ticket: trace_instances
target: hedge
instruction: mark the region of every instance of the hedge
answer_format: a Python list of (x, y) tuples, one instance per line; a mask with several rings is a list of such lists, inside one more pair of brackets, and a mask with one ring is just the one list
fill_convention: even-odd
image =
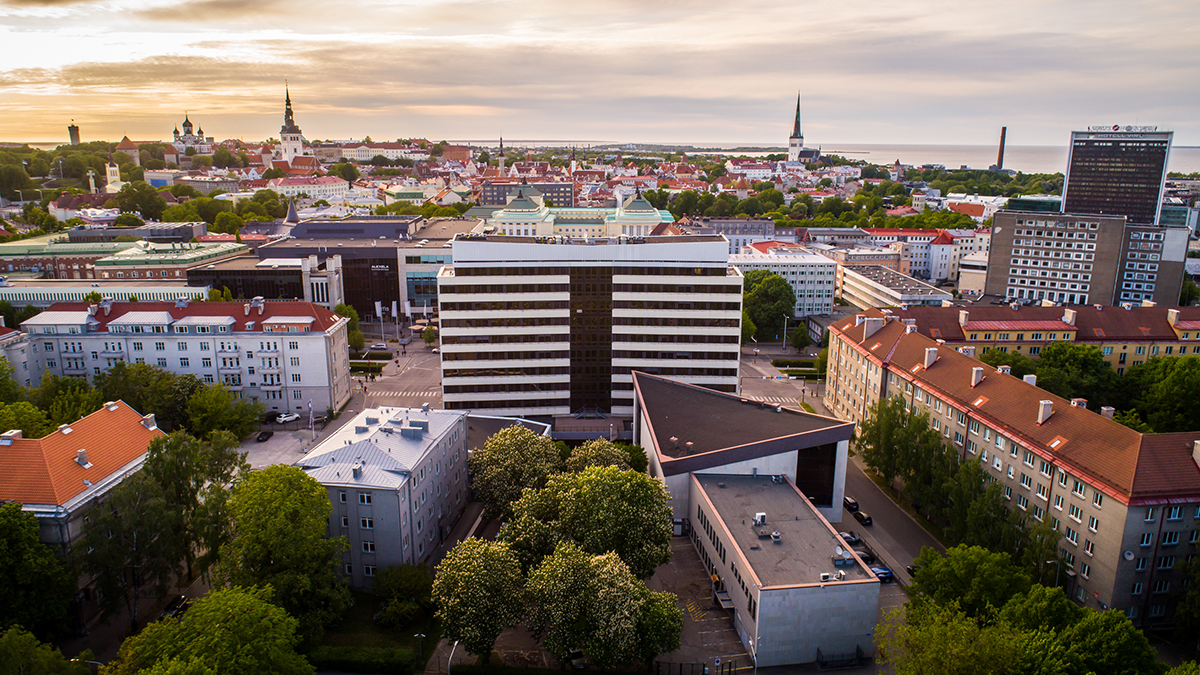
[(812, 369), (816, 367), (816, 361), (813, 359), (775, 359), (771, 361), (771, 365), (777, 368), (781, 368), (788, 367)]
[(404, 675), (411, 673), (417, 666), (417, 660), (411, 650), (405, 649), (383, 648), (319, 646), (307, 654), (307, 658), (318, 671), (337, 671), (357, 673), (382, 673)]
[(556, 671), (544, 668), (471, 665), (455, 665), (450, 668), (450, 675), (556, 675)]
[(368, 362), (352, 361), (350, 364), (350, 372), (362, 373), (381, 374), (385, 364)]

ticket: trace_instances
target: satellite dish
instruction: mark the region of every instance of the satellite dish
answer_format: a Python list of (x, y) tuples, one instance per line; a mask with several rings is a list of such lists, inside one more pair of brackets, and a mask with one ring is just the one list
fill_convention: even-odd
[(851, 560), (852, 556), (851, 552), (847, 550), (848, 551), (843, 551), (843, 559), (848, 561)]
[(841, 546), (840, 545), (835, 547), (835, 555), (840, 557), (843, 556), (844, 552)]
[(1134, 558), (1134, 553), (1130, 550), (1126, 550), (1123, 555), (1124, 559), (1128, 561), (1132, 561)]

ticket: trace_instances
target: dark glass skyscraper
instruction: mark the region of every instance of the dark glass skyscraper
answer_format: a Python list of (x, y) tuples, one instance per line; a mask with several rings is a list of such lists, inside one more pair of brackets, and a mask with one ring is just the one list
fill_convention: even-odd
[(1072, 132), (1062, 206), (1063, 213), (1081, 214), (1125, 215), (1130, 223), (1155, 225), (1159, 212), (1173, 132), (1158, 132), (1155, 128), (1113, 126)]

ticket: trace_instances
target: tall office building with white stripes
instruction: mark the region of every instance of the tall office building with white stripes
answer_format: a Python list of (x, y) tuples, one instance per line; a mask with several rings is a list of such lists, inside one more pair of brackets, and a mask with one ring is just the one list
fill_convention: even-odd
[(743, 276), (728, 264), (728, 241), (722, 236), (623, 237), (606, 239), (469, 235), (453, 242), (453, 264), (442, 268), (438, 276), (443, 402), (446, 409), (468, 409), (508, 415), (567, 415), (582, 411), (624, 416), (633, 415), (632, 371), (636, 370), (669, 377), (726, 392), (737, 391)]

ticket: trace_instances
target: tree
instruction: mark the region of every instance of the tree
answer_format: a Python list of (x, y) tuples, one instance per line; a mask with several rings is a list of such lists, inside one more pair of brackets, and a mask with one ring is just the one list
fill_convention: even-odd
[(1010, 365), (1012, 377), (1021, 378), (1028, 374), (1037, 374), (1037, 363), (1031, 359), (1018, 352), (1002, 352), (997, 349), (992, 349), (981, 355), (979, 360), (995, 368), (1001, 365)]
[(217, 214), (214, 221), (214, 231), (217, 233), (234, 234), (238, 234), (245, 223), (244, 220), (235, 213), (228, 211), (224, 211)]
[(608, 441), (603, 439), (593, 439), (582, 444), (573, 451), (566, 462), (566, 471), (579, 472), (591, 466), (613, 466), (623, 471), (630, 469), (627, 452)]
[(207, 386), (193, 395), (189, 400), (187, 406), (190, 431), (198, 437), (207, 437), (214, 432), (223, 431), (229, 432), (239, 439), (247, 436), (256, 429), (266, 406), (259, 401), (237, 397), (220, 383)]
[(1200, 559), (1194, 559), (1190, 561), (1184, 560), (1177, 564), (1177, 568), (1182, 572), (1187, 582), (1183, 596), (1176, 607), (1174, 618), (1177, 638), (1189, 649), (1193, 651), (1200, 647)]
[(988, 610), (1001, 608), (1015, 595), (1028, 592), (1031, 582), (1027, 574), (1015, 566), (1007, 553), (995, 553), (978, 546), (960, 545), (947, 550), (945, 556), (927, 546), (913, 563), (918, 569), (911, 586), (914, 598), (944, 605), (954, 602), (968, 617), (983, 617)]
[(1195, 282), (1189, 279), (1185, 279), (1182, 284), (1179, 302), (1179, 306), (1192, 306), (1200, 297), (1200, 289)]
[(497, 432), (487, 439), (483, 448), (474, 450), (467, 461), (474, 494), (483, 504), (488, 518), (506, 518), (510, 516), (512, 504), (518, 499), (525, 488), (539, 489), (545, 486), (550, 475), (560, 470), (560, 457), (551, 440), (520, 425), (514, 425)]
[(356, 309), (352, 306), (344, 303), (341, 303), (334, 307), (334, 312), (349, 319), (347, 328), (349, 332), (356, 332), (360, 330), (359, 325), (360, 318)]
[(166, 596), (172, 576), (178, 569), (177, 521), (160, 485), (144, 472), (139, 472), (126, 479), (111, 492), (106, 500), (92, 510), (89, 521), (84, 525), (82, 542), (76, 549), (86, 570), (95, 576), (103, 614), (121, 616), (123, 611), (129, 618), (130, 625), (136, 628), (138, 607), (142, 598), (151, 595), (160, 599)]
[(55, 428), (50, 421), (45, 413), (28, 402), (20, 401), (5, 405), (0, 403), (0, 426), (7, 430), (21, 430), (25, 437), (39, 438), (48, 434)]
[(955, 606), (910, 604), (905, 607), (889, 610), (876, 629), (879, 662), (891, 666), (897, 675), (924, 675), (936, 673), (940, 675), (1014, 675), (1027, 672), (1019, 669), (1024, 651), (1019, 633), (1004, 624), (988, 626), (962, 612)]
[(296, 651), (299, 642), (298, 621), (272, 602), (273, 591), (270, 587), (260, 588), (235, 587), (213, 591), (201, 598), (179, 619), (167, 618), (150, 625), (138, 635), (129, 638), (122, 644), (117, 658), (103, 670), (110, 675), (135, 675), (143, 673), (271, 673), (306, 675), (316, 672), (310, 663)]
[[(160, 485), (180, 527), (178, 540), (181, 550), (179, 555), (186, 563), (189, 579), (193, 574), (193, 564), (202, 545), (207, 551), (200, 567), (205, 568), (215, 558), (220, 545), (227, 541), (230, 526), (226, 510), (214, 508), (227, 502), (227, 486), (237, 474), (250, 471), (235, 435), (224, 431), (213, 432), (208, 441), (203, 442), (181, 430), (167, 436), (155, 438), (150, 444), (143, 471)], [(217, 537), (217, 541), (204, 541), (206, 534)]]
[(669, 496), (662, 482), (645, 474), (609, 467), (589, 467), (580, 473), (558, 474), (550, 477), (544, 489), (526, 490), (512, 506), (513, 518), (501, 528), (500, 539), (511, 543), (524, 569), (531, 568), (553, 552), (560, 541), (572, 541), (586, 552), (597, 555), (612, 551), (618, 554), (637, 578), (648, 578), (657, 567), (670, 559), (670, 541), (672, 530)]
[(373, 588), (374, 593), (384, 601), (380, 619), (381, 624), (394, 629), (401, 628), (410, 623), (420, 614), (421, 610), (432, 606), (432, 577), (427, 566), (423, 563), (419, 565), (402, 564), (385, 567), (377, 572)]
[(482, 656), (486, 665), (496, 640), (503, 629), (516, 624), (521, 617), (523, 584), (520, 565), (508, 544), (501, 542), (491, 542), (472, 537), (461, 542), (451, 550), (438, 566), (433, 586), (433, 597), (439, 608), (437, 614), (448, 639), (460, 642), (470, 652)]
[(352, 164), (348, 163), (339, 163), (330, 167), (330, 173), (340, 177), (349, 182), (353, 182), (360, 177), (360, 173), (356, 167)]
[(746, 273), (746, 277), (743, 307), (758, 329), (757, 337), (761, 340), (776, 340), (782, 337), (784, 320), (793, 317), (796, 300), (795, 294), (790, 284), (778, 275), (769, 273), (763, 270), (753, 270)]
[(273, 601), (299, 620), (299, 633), (309, 642), (323, 635), (324, 627), (341, 616), (349, 605), (350, 595), (337, 573), (347, 544), (345, 537), (327, 538), (326, 533), (331, 505), (326, 489), (297, 466), (275, 465), (263, 470), (240, 475), (234, 485), (228, 504), (234, 537), (221, 547), (216, 577), (219, 583), (245, 587), (271, 585), (276, 591)]
[(1180, 395), (1181, 392), (1200, 392), (1200, 356), (1189, 355), (1168, 358), (1156, 357), (1143, 364), (1131, 368), (1123, 379), (1123, 385), (1132, 391), (1132, 406), (1118, 405), (1119, 408), (1132, 407), (1157, 433), (1180, 432), (1194, 429), (1194, 421), (1200, 417), (1200, 396)]
[(365, 346), (366, 340), (362, 332), (356, 331), (350, 331), (347, 338), (349, 348), (355, 351), (362, 351)]
[(166, 208), (166, 201), (153, 186), (143, 181), (126, 183), (114, 197), (121, 212), (140, 214), (141, 219), (150, 220), (159, 220)]
[[(25, 399), (25, 391), (13, 376), (14, 371), (12, 366), (7, 359), (0, 359), (0, 403), (8, 404)], [(0, 307), (0, 313), (4, 312)]]
[(801, 352), (813, 343), (807, 329), (802, 322), (793, 331), (790, 342), (791, 346), (799, 352)]
[(149, 364), (132, 364), (121, 361), (94, 378), (95, 388), (102, 392), (104, 400), (121, 400), (142, 413), (154, 413), (161, 429), (172, 430), (186, 427), (189, 419), (188, 404), (191, 397), (206, 386), (194, 375), (178, 375)]
[(1086, 612), (1081, 620), (1061, 632), (1057, 640), (1065, 646), (1068, 656), (1074, 663), (1074, 673), (1117, 673), (1135, 675), (1159, 675), (1166, 669), (1157, 662), (1156, 652), (1141, 631), (1137, 630), (1122, 612), (1115, 610)]
[(1166, 672), (1166, 675), (1200, 675), (1200, 662), (1194, 661), (1187, 661)]
[(1083, 398), (1096, 402), (1105, 400), (1109, 393), (1116, 375), (1105, 360), (1099, 347), (1065, 342), (1057, 342), (1044, 347), (1036, 364), (1037, 385), (1066, 399)]
[(262, 175), (262, 179), (266, 180), (270, 180), (284, 177), (283, 171), (277, 168), (272, 167), (264, 171)]
[(87, 675), (91, 672), (90, 666), (82, 661), (93, 658), (90, 651), (86, 651), (75, 659), (69, 661), (54, 645), (41, 643), (33, 634), (24, 630), (19, 626), (12, 626), (0, 633), (0, 673), (6, 675)]
[(0, 504), (0, 614), (0, 628), (18, 625), (45, 639), (65, 633), (68, 619), (67, 609), (75, 590), (75, 584), (62, 559), (55, 555), (51, 548), (40, 541), (38, 518), (31, 513), (24, 512), (18, 503)]
[(139, 218), (131, 213), (122, 213), (113, 221), (113, 227), (141, 227), (144, 223), (141, 218)]
[(745, 309), (743, 308), (742, 314), (741, 331), (741, 343), (745, 344), (751, 340), (753, 336), (757, 333), (758, 329), (757, 327)]
[(427, 343), (425, 344), (430, 345), (437, 341), (437, 329), (430, 325), (425, 328), (422, 333), (422, 339)]
[(1089, 612), (1068, 598), (1062, 589), (1035, 584), (1027, 592), (1014, 595), (1000, 610), (997, 618), (1020, 630), (1033, 631), (1045, 629), (1057, 633), (1079, 622)]
[(867, 416), (859, 426), (855, 438), (855, 449), (862, 456), (864, 463), (891, 484), (901, 472), (900, 457), (902, 447), (911, 441), (916, 425), (911, 422), (910, 415), (905, 409), (905, 402), (899, 395), (886, 398), (881, 398), (870, 406)]

